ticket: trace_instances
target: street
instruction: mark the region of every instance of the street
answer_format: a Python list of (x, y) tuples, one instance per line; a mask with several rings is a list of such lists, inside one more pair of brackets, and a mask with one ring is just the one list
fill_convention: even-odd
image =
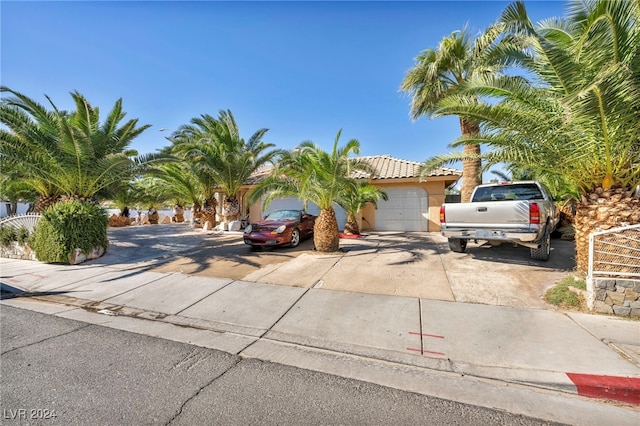
[(458, 403), (317, 372), (233, 355), (218, 351), (85, 323), (3, 305), (0, 311), (1, 326), (1, 424), (132, 424), (190, 425), (195, 424), (354, 424), (515, 425), (534, 425), (550, 423), (505, 412)]

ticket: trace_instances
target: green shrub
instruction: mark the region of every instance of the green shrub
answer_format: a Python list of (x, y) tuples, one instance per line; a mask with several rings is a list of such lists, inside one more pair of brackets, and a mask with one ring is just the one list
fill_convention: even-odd
[(16, 240), (20, 245), (24, 245), (29, 243), (30, 235), (29, 230), (25, 227), (23, 226), (17, 230), (16, 235)]
[(5, 246), (3, 247), (9, 246), (10, 243), (17, 240), (17, 236), (15, 228), (14, 228), (10, 226), (5, 226), (1, 228), (0, 229), (0, 245)]
[(68, 263), (75, 249), (79, 248), (88, 253), (98, 247), (107, 248), (108, 242), (107, 235), (108, 217), (105, 211), (93, 203), (74, 200), (73, 201), (59, 202), (48, 208), (43, 212), (32, 238), (32, 247), (38, 260), (49, 263)]
[(584, 306), (585, 302), (583, 297), (570, 289), (569, 286), (584, 290), (586, 289), (586, 282), (576, 279), (572, 276), (568, 276), (554, 287), (547, 291), (544, 297), (547, 302), (564, 308), (580, 308)]

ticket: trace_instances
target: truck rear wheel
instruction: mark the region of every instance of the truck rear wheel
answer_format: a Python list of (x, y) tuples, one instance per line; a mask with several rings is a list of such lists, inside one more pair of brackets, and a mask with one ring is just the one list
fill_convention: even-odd
[(541, 240), (539, 243), (540, 247), (536, 249), (531, 248), (531, 258), (535, 260), (540, 260), (545, 261), (549, 260), (550, 254), (550, 232), (548, 226), (546, 226), (545, 231)]
[(467, 240), (463, 239), (454, 238), (450, 238), (448, 239), (450, 250), (454, 252), (462, 253), (465, 251), (467, 244)]

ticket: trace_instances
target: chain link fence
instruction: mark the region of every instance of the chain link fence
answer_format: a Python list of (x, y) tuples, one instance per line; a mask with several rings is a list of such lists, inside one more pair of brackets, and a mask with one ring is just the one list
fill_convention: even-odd
[(591, 233), (589, 237), (589, 263), (587, 281), (587, 304), (589, 308), (598, 312), (626, 316), (640, 317), (640, 224)]
[(640, 278), (640, 225), (633, 225), (592, 233), (589, 238), (589, 277), (631, 277)]

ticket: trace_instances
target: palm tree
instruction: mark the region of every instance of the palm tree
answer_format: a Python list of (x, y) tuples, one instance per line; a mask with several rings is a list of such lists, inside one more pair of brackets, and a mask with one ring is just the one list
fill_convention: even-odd
[[(506, 40), (498, 40), (502, 33), (503, 27), (497, 24), (491, 26), (473, 42), (466, 28), (452, 33), (441, 41), (437, 49), (427, 48), (415, 59), (416, 65), (407, 72), (400, 89), (412, 96), (411, 109), (411, 118), (416, 120), (423, 115), (433, 118), (438, 102), (453, 95), (461, 85), (480, 76), (493, 75), (500, 73), (510, 60), (504, 53)], [(461, 202), (468, 202), (474, 187), (482, 183), (481, 166), (481, 151), (480, 144), (470, 143), (464, 145), (463, 168), (463, 177), (461, 191)], [(472, 137), (480, 131), (478, 119), (460, 116), (460, 126), (463, 138)], [(477, 97), (473, 102), (478, 102)]]
[(347, 213), (347, 220), (344, 229), (344, 234), (352, 234), (359, 235), (360, 232), (357, 220), (357, 214), (367, 203), (371, 203), (375, 206), (379, 199), (388, 200), (388, 196), (385, 192), (365, 181), (356, 181), (343, 192), (337, 202)]
[(160, 158), (156, 155), (137, 156), (136, 152), (129, 149), (130, 143), (150, 125), (137, 126), (138, 119), (133, 119), (121, 124), (126, 114), (122, 109), (122, 99), (118, 100), (101, 125), (98, 108), (93, 107), (79, 92), (70, 93), (77, 109), (71, 112), (60, 111), (47, 96), (51, 111), (23, 94), (2, 86), (0, 92), (9, 92), (11, 97), (3, 98), (0, 104), (0, 121), (7, 129), (0, 129), (0, 155), (7, 160), (16, 163), (22, 171), (22, 180), (40, 194), (40, 202), (36, 204), (36, 211), (40, 211), (61, 197), (90, 200), (100, 191), (115, 183), (128, 180), (146, 165)]
[[(518, 62), (532, 77), (531, 81), (519, 76), (488, 78), (470, 83), (455, 96), (438, 103), (435, 116), (458, 115), (482, 121), (485, 132), (470, 140), (459, 140), (460, 143), (485, 143), (492, 149), (483, 157), (491, 164), (506, 162), (531, 171), (537, 176), (548, 176), (570, 185), (578, 200), (575, 219), (577, 268), (584, 271), (588, 268), (588, 235), (598, 228), (607, 229), (626, 223), (640, 223), (640, 201), (634, 191), (640, 181), (639, 121), (640, 111), (640, 2), (592, 0), (571, 2), (565, 19), (545, 21), (535, 27), (530, 21), (523, 2), (516, 2), (506, 8), (501, 19), (509, 30), (524, 40), (528, 48)], [(494, 96), (496, 102), (490, 105), (470, 104), (468, 97)], [(453, 160), (453, 156), (439, 156), (428, 163), (429, 168)]]
[(197, 178), (197, 174), (193, 169), (192, 165), (185, 161), (177, 162), (161, 164), (149, 173), (162, 181), (163, 181), (166, 187), (166, 193), (175, 199), (176, 203), (180, 205), (184, 203), (196, 205), (199, 210), (203, 195), (207, 190), (202, 186), (202, 182)]
[(344, 147), (338, 147), (341, 130), (337, 133), (331, 152), (325, 152), (317, 145), (310, 141), (303, 142), (295, 149), (282, 155), (281, 160), (269, 176), (257, 184), (249, 193), (249, 202), (253, 203), (265, 196), (263, 203), (267, 205), (276, 198), (286, 196), (296, 196), (306, 203), (313, 202), (321, 210), (314, 226), (314, 243), (317, 251), (324, 252), (333, 252), (339, 249), (339, 234), (337, 221), (333, 204), (338, 201), (343, 193), (354, 185), (354, 179), (350, 177), (353, 170), (368, 170), (367, 166), (353, 158), (349, 158), (350, 154), (359, 154), (359, 142), (355, 139), (350, 139)]
[[(254, 172), (263, 165), (274, 161), (283, 152), (279, 150), (271, 150), (276, 145), (263, 142), (262, 138), (268, 129), (264, 128), (257, 131), (246, 142), (240, 135), (238, 127), (233, 114), (229, 111), (220, 110), (217, 120), (208, 114), (191, 120), (191, 124), (180, 127), (170, 139), (173, 143), (173, 152), (180, 155), (184, 160), (193, 163), (196, 175), (200, 178), (204, 187), (208, 185), (210, 189), (223, 191), (226, 195), (224, 209), (226, 220), (235, 220), (241, 211), (238, 200), (238, 192), (241, 187)], [(215, 196), (207, 199), (209, 205), (215, 206)]]

